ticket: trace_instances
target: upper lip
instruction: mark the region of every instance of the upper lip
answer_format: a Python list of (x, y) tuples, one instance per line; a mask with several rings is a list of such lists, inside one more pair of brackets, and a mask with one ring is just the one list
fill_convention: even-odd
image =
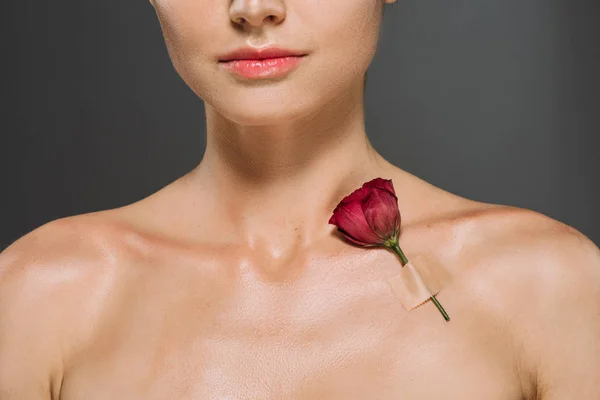
[(243, 47), (235, 50), (219, 57), (219, 61), (226, 61), (246, 59), (259, 59), (274, 58), (290, 56), (302, 56), (307, 54), (302, 51), (273, 47), (259, 48), (247, 47)]

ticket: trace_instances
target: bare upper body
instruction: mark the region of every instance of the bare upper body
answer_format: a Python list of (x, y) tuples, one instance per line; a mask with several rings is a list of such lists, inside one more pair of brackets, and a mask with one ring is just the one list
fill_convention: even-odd
[(452, 319), (446, 323), (431, 301), (407, 313), (394, 296), (386, 279), (397, 273), (400, 264), (395, 255), (385, 249), (364, 249), (349, 244), (333, 234), (278, 264), (262, 263), (262, 255), (236, 243), (236, 237), (217, 237), (219, 216), (206, 208), (202, 225), (187, 223), (179, 217), (201, 205), (184, 201), (192, 192), (186, 176), (152, 196), (128, 207), (56, 220), (37, 229), (10, 246), (0, 257), (0, 396), (3, 400), (206, 399), (306, 400), (329, 399), (487, 399), (492, 400), (596, 398), (600, 396), (600, 253), (581, 233), (533, 211), (473, 202), (444, 192), (399, 171), (386, 173), (429, 200), (420, 202), (419, 218), (403, 227), (399, 242), (408, 257), (431, 252), (451, 271), (454, 280), (437, 295)]
[[(176, 72), (205, 103), (207, 130), (206, 150), (199, 167), (151, 196), (125, 207), (51, 221), (15, 242), (0, 255), (0, 400), (201, 400), (415, 400), (419, 399), (506, 400), (600, 399), (600, 252), (589, 240), (573, 229), (532, 211), (475, 202), (437, 188), (387, 162), (372, 148), (365, 133), (363, 77), (375, 53), (383, 6), (394, 0), (230, 0), (153, 0)], [(388, 250), (359, 248), (341, 239), (328, 222), (335, 205), (347, 194), (375, 176), (393, 180), (402, 217), (400, 245), (409, 260), (423, 253), (433, 254), (450, 271), (453, 281), (436, 296), (452, 319), (447, 323), (430, 301), (407, 313), (386, 280), (399, 272), (400, 260)], [(306, 52), (294, 71), (276, 79), (245, 79), (223, 68), (217, 57), (243, 44), (257, 48), (274, 45)]]

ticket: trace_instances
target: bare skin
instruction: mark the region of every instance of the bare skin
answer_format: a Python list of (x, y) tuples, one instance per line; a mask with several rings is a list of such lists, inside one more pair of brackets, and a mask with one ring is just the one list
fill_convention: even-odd
[[(60, 219), (44, 225), (18, 240), (0, 255), (0, 400), (193, 399), (293, 399), (297, 400), (338, 399), (591, 399), (600, 398), (600, 250), (578, 231), (533, 211), (472, 201), (439, 189), (387, 162), (367, 141), (362, 110), (362, 76), (369, 63), (374, 48), (381, 4), (380, 0), (284, 1), (236, 1), (216, 7), (214, 0), (157, 0), (155, 4), (176, 70), (206, 102), (208, 140), (203, 160), (194, 170), (153, 195), (126, 207)], [(347, 243), (327, 222), (337, 201), (375, 176), (393, 180), (402, 214), (401, 246), (409, 259), (423, 253), (433, 253), (449, 269), (454, 280), (436, 296), (452, 317), (447, 323), (430, 301), (409, 312), (403, 309), (386, 281), (401, 268), (397, 256), (385, 249), (364, 249)], [(220, 17), (245, 18), (244, 30), (260, 37), (266, 32), (292, 47), (291, 38), (306, 37), (312, 60), (288, 78), (257, 87), (231, 77), (208, 60), (217, 48), (209, 46), (218, 36), (228, 51), (240, 42)], [(346, 70), (332, 69), (337, 57), (355, 61)]]

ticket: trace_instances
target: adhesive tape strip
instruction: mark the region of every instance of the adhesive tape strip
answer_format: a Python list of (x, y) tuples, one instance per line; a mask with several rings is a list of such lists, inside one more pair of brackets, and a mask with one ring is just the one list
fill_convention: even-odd
[(428, 254), (424, 254), (415, 257), (401, 268), (400, 273), (388, 279), (394, 293), (406, 310), (409, 311), (419, 306), (428, 300), (432, 296), (440, 292), (451, 280), (451, 276), (443, 267), (434, 256)]

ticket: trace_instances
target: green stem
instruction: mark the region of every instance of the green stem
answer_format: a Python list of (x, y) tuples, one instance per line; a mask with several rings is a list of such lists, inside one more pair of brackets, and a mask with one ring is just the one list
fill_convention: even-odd
[(431, 299), (434, 303), (438, 309), (442, 314), (445, 320), (449, 322), (450, 318), (443, 307), (439, 302), (435, 296), (434, 294), (432, 297), (431, 295)]
[[(391, 242), (388, 247), (392, 248), (394, 251), (400, 258), (402, 265), (403, 268), (406, 263), (408, 263), (408, 260), (399, 246), (400, 245), (396, 242)], [(445, 310), (434, 295), (430, 297), (430, 298), (434, 303), (443, 316), (446, 321), (450, 321), (450, 318)]]
[(391, 247), (396, 253), (400, 258), (403, 266), (407, 263), (408, 263), (408, 260), (399, 246), (400, 245), (396, 242), (397, 243), (391, 243)]

